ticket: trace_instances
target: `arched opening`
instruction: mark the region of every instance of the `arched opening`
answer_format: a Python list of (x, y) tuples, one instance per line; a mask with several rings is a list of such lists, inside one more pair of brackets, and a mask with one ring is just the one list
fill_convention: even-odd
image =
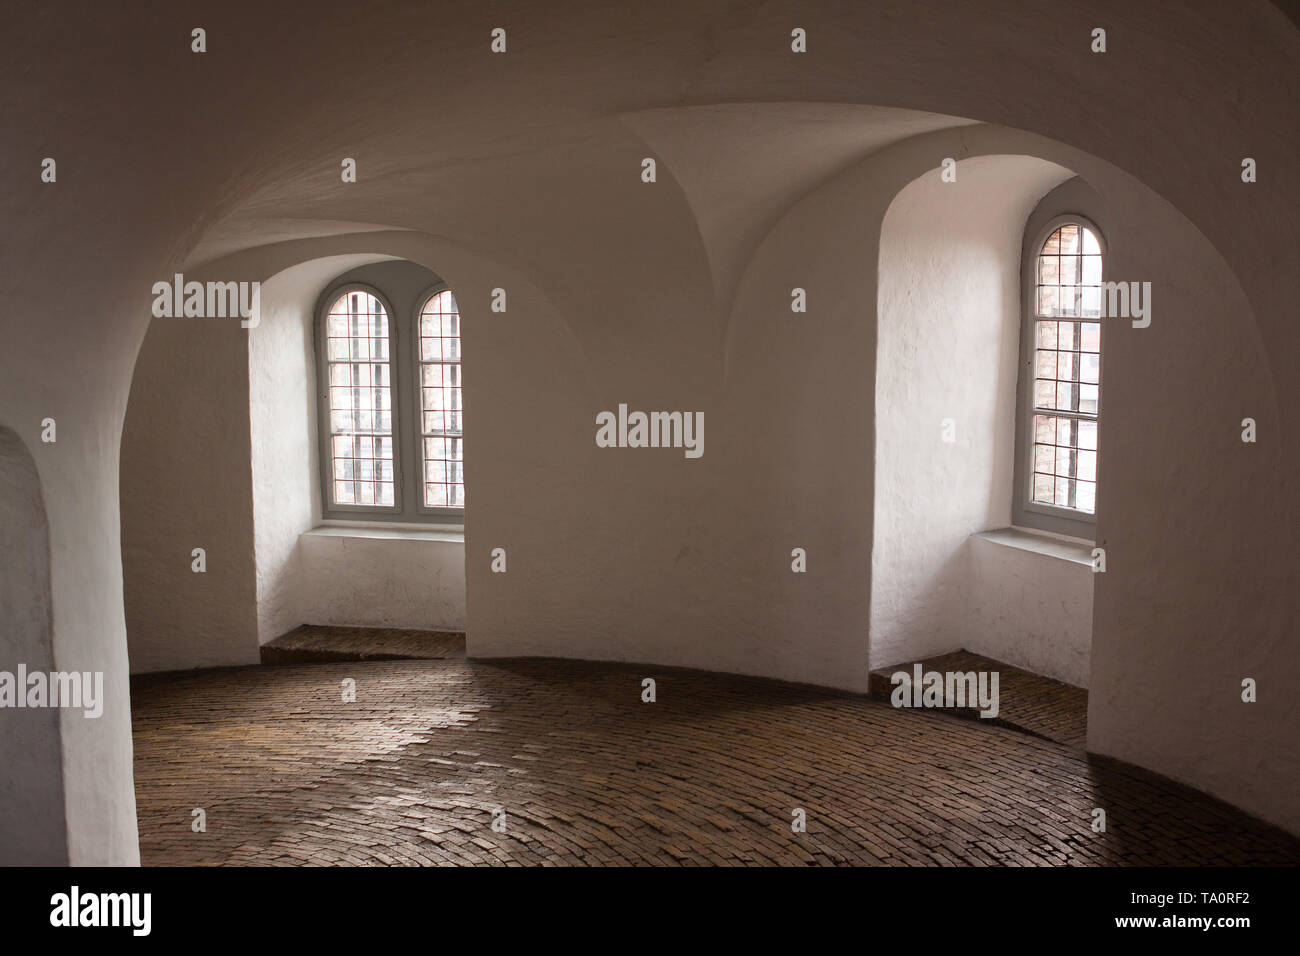
[[(1032, 385), (1037, 342), (1025, 336), (1028, 260), (1036, 271), (1039, 249), (1033, 247), (1043, 216), (1061, 204), (1082, 203), (1088, 213), (1100, 217), (1099, 200), (1071, 169), (1031, 156), (989, 155), (966, 159), (951, 182), (938, 167), (913, 180), (894, 197), (881, 226), (875, 399), (875, 517), (872, 553), (871, 663), (881, 687), (896, 673), (967, 673), (999, 674), (1002, 702), (997, 719), (1084, 746), (1093, 612), (1092, 527), (1082, 525), (1069, 540), (1023, 527), (1019, 459), (1023, 451), (1021, 397)], [(1029, 697), (1018, 680), (1031, 682), (1037, 693)]]
[[(260, 284), (260, 314), (247, 330), (232, 318), (155, 319), (137, 363), (123, 439), (123, 549), (132, 673), (255, 663), (267, 656), (262, 648), (304, 626), (464, 633), (465, 621), (463, 517), (420, 506), (422, 435), (415, 427), (426, 418), (417, 352), (419, 311), (428, 293), (448, 287), (439, 275), (413, 262), (376, 252), (318, 256), (275, 271)], [(385, 304), (385, 355), (337, 369), (325, 361), (321, 308), (329, 289), (359, 286), (381, 289)], [(385, 406), (387, 451), (378, 452), (378, 411), (332, 430), (330, 418), (349, 413), (331, 409), (330, 370), (393, 374), (379, 397), (378, 380), (339, 390)], [(342, 510), (325, 495), (334, 469), (353, 486), (366, 485), (372, 506), (360, 494)], [(323, 632), (291, 643), (301, 652), (331, 639)], [(346, 438), (358, 453), (341, 459), (331, 449)], [(407, 511), (391, 506), (405, 484)], [(387, 485), (387, 499), (373, 490)]]
[(67, 865), (68, 858), (59, 709), (25, 706), (28, 690), (25, 674), (55, 671), (52, 625), (49, 530), (37, 466), (20, 437), (11, 429), (0, 426), (0, 553), (0, 617), (5, 623), (0, 636), (0, 703), (3, 707), (4, 730), (0, 739), (0, 855), (6, 865)]
[[(432, 432), (449, 424), (435, 405), (443, 396), (424, 381), (434, 376), (421, 361), (423, 310), (429, 296), (449, 287), (439, 274), (408, 260), (389, 258), (357, 264), (354, 257), (328, 257), (281, 271), (263, 285), (268, 335), (257, 329), (249, 340), (251, 429), (260, 644), (266, 645), (301, 625), (463, 633), (465, 629), (464, 508), (449, 508), (433, 494)], [(379, 334), (375, 322), (362, 331), (347, 315), (331, 315), (345, 291), (358, 289), (383, 312), (383, 340), (351, 332)], [(466, 441), (458, 412), (456, 443)], [(463, 447), (453, 448), (457, 468), (464, 460)], [(447, 478), (446, 456), (436, 460)]]

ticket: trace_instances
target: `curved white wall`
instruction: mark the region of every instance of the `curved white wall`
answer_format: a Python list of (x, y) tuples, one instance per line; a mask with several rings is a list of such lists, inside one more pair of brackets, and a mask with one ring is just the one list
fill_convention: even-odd
[[(137, 359), (121, 441), (121, 554), (127, 639), (132, 673), (257, 663), (255, 580), (243, 571), (252, 555), (253, 522), (248, 404), (248, 334), (237, 319), (173, 318), (152, 320)], [(206, 572), (193, 572), (191, 554), (196, 547), (204, 549)]]

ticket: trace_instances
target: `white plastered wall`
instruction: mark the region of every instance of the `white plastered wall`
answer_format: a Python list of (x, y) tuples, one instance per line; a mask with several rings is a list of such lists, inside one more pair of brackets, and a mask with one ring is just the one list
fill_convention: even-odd
[(249, 401), (259, 644), (268, 642), (301, 624), (378, 626), (411, 629), (463, 630), (465, 625), (464, 545), (461, 534), (407, 529), (376, 522), (370, 527), (320, 529), (321, 521), (314, 329), (319, 296), (337, 280), (366, 282), (383, 291), (398, 313), (392, 321), (406, 323), (420, 296), (438, 278), (423, 267), (374, 255), (351, 255), (315, 259), (275, 274), (262, 288), (262, 324), (249, 332)]
[(975, 537), (968, 542), (968, 555), (970, 599), (965, 611), (968, 627), (962, 646), (975, 653), (1080, 687), (1090, 686), (1094, 575), (1091, 564)]
[[(975, 611), (982, 603), (971, 535), (1010, 524), (1016, 388), (1021, 322), (1021, 246), (1026, 219), (1042, 196), (1072, 174), (1060, 166), (1027, 156), (974, 157), (961, 163), (955, 182), (944, 182), (937, 167), (906, 186), (891, 203), (881, 230), (875, 413), (875, 534), (872, 557), (871, 659), (873, 669), (974, 646), (979, 631)], [(1055, 569), (1042, 556), (1022, 567), (1031, 577), (1022, 583), (1030, 593), (1040, 584), (1032, 577), (1040, 566), (1044, 575)], [(1019, 625), (1014, 607), (1003, 603), (1000, 623), (1014, 642)], [(1003, 599), (1015, 592), (1003, 587)]]

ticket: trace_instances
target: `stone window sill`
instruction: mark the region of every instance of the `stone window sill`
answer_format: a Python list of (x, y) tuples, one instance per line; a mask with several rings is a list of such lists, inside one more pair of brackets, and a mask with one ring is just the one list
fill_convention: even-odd
[(1092, 551), (1095, 546), (1093, 542), (1082, 539), (1063, 536), (1013, 526), (1005, 528), (981, 532), (973, 536), (1001, 546), (1020, 550), (1091, 567), (1093, 563)]
[(303, 536), (357, 538), (376, 540), (433, 541), (464, 544), (464, 527), (437, 525), (414, 525), (395, 523), (377, 523), (369, 524), (350, 522), (345, 524), (323, 524), (303, 533)]

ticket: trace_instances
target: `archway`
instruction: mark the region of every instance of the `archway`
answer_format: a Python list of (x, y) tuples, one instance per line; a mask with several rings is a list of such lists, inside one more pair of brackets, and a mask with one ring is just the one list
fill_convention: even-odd
[(0, 735), (0, 831), (0, 859), (6, 865), (65, 865), (68, 861), (59, 709), (18, 707), (13, 694), (27, 695), (28, 688), (17, 680), (18, 673), (51, 672), (56, 666), (52, 636), (49, 529), (36, 463), (15, 431), (0, 425), (0, 571), (0, 617), (4, 622), (0, 647), (0, 670), (9, 686), (5, 688), (4, 733)]

